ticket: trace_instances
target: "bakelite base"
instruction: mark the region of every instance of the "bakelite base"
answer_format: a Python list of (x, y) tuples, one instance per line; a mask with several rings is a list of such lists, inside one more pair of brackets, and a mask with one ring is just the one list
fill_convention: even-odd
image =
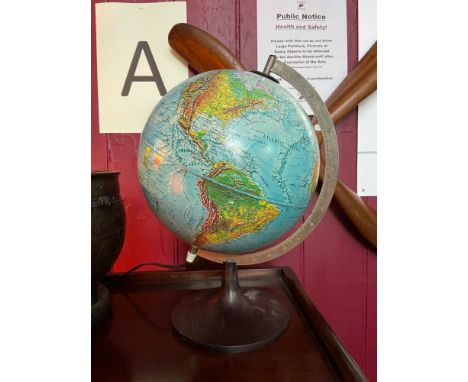
[(272, 342), (281, 336), (287, 328), (289, 323), (289, 312), (287, 306), (272, 294), (262, 289), (240, 289), (235, 262), (225, 262), (225, 268), (222, 288), (198, 291), (183, 299), (174, 309), (172, 313), (172, 324), (177, 334), (185, 341), (210, 350), (232, 353), (248, 351), (260, 348)]

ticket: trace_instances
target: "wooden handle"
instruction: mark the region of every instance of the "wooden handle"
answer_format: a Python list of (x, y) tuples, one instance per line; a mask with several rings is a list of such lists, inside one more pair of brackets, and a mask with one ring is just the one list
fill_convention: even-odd
[(245, 70), (245, 68), (225, 45), (214, 37), (206, 32), (192, 25), (181, 23), (175, 25), (169, 33), (168, 38), (169, 45), (197, 71), (200, 73), (207, 71), (218, 69), (230, 69)]
[[(377, 89), (377, 41), (373, 45), (353, 69), (329, 97), (326, 102), (326, 105), (334, 123), (336, 124), (362, 101)], [(314, 119), (313, 124), (318, 123)]]
[[(337, 123), (360, 102), (375, 91), (377, 88), (377, 41), (325, 102), (334, 123)], [(369, 206), (352, 190), (348, 186), (338, 179), (334, 194), (334, 198), (359, 232), (374, 248), (377, 248), (377, 213)], [(323, 138), (320, 131), (317, 131), (317, 138), (320, 146)], [(322, 167), (325, 162), (323, 155), (321, 155)], [(323, 174), (321, 171), (319, 179), (323, 180)]]
[[(169, 45), (195, 69), (199, 72), (224, 68), (229, 69), (246, 70), (243, 66), (224, 44), (206, 32), (194, 26), (187, 24), (176, 24), (169, 33)], [(376, 89), (376, 43), (363, 58), (329, 98), (326, 103), (334, 122), (338, 121), (368, 95)], [(377, 248), (376, 231), (376, 223), (377, 217), (375, 211), (368, 206), (355, 192), (338, 179), (334, 195), (336, 200), (345, 213), (361, 234), (370, 244)], [(320, 144), (322, 140), (319, 132), (318, 139)], [(353, 96), (353, 91), (358, 92), (358, 96)], [(345, 101), (340, 101), (341, 97), (345, 97)], [(365, 59), (365, 65), (360, 63)], [(374, 85), (371, 84), (375, 76)], [(374, 69), (375, 75), (371, 74)], [(374, 48), (375, 54), (371, 52)], [(375, 60), (371, 57), (375, 56)]]
[[(351, 189), (343, 182), (338, 179), (334, 193), (334, 198), (348, 218), (361, 235), (376, 249), (377, 247), (377, 215), (374, 209), (373, 209), (367, 204)], [(323, 181), (324, 173), (324, 159), (322, 154), (321, 159), (322, 162), (319, 175), (320, 181)]]

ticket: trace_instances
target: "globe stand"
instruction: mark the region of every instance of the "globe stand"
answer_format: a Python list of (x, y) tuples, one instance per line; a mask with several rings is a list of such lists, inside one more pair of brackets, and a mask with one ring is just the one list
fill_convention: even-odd
[(289, 312), (287, 306), (273, 295), (261, 289), (241, 289), (239, 285), (236, 262), (226, 260), (221, 289), (198, 291), (182, 300), (174, 309), (171, 317), (173, 327), (178, 335), (185, 341), (207, 349), (231, 353), (248, 351), (260, 348), (272, 342), (281, 336), (287, 328), (289, 323)]

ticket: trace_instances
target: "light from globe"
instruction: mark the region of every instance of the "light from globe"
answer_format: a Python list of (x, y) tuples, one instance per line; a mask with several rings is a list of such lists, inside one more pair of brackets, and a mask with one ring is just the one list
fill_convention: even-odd
[(258, 74), (228, 70), (218, 70), (199, 74), (179, 84), (164, 96), (151, 113), (141, 136), (138, 153), (138, 176), (145, 198), (158, 219), (177, 236), (188, 244), (216, 252), (239, 253), (250, 252), (270, 244), (290, 230), (305, 212), (317, 185), (319, 166), (319, 150), (313, 127), (307, 115), (293, 97), (277, 83)]

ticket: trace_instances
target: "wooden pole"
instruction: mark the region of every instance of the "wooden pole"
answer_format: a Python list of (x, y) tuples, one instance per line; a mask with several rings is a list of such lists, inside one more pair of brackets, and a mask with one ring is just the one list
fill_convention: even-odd
[(245, 68), (225, 45), (213, 36), (202, 30), (194, 26), (183, 23), (175, 25), (169, 33), (168, 40), (171, 47), (183, 58), (187, 61), (190, 66), (200, 73), (207, 71), (218, 69), (228, 69), (245, 70)]

